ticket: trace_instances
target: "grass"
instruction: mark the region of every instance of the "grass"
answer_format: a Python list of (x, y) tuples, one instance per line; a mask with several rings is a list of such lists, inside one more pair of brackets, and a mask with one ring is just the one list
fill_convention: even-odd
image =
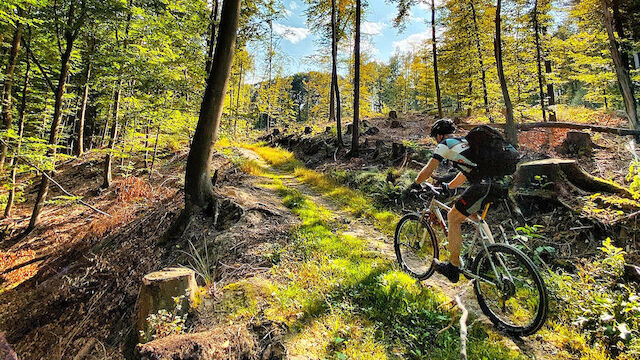
[[(391, 229), (397, 219), (397, 215), (375, 209), (363, 195), (354, 190), (339, 186), (332, 180), (322, 174), (306, 169), (287, 151), (254, 145), (250, 149), (261, 155), (277, 171), (261, 168), (262, 175), (268, 182), (268, 186), (276, 191), (286, 206), (301, 220), (291, 231), (291, 241), (279, 253), (278, 260), (269, 273), (229, 285), (224, 289), (223, 302), (217, 309), (226, 313), (230, 321), (265, 319), (286, 325), (289, 331), (284, 340), (290, 356), (301, 355), (307, 357), (329, 359), (395, 359), (399, 358), (420, 359), (459, 359), (459, 330), (455, 326), (439, 335), (438, 331), (446, 327), (454, 314), (438, 307), (447, 300), (443, 294), (421, 286), (406, 274), (394, 269), (394, 263), (369, 250), (368, 240), (344, 234), (345, 226), (336, 220), (336, 214), (318, 204), (297, 189), (287, 187), (278, 177), (291, 174), (353, 215), (367, 217), (381, 229)], [(522, 356), (502, 346), (481, 324), (471, 326), (468, 349), (470, 358), (513, 359)]]

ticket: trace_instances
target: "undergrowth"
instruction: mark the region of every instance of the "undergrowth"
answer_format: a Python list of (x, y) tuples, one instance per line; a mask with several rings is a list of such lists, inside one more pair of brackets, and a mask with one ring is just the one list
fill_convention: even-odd
[[(263, 318), (285, 324), (290, 331), (285, 340), (290, 357), (298, 354), (313, 358), (334, 359), (379, 359), (398, 358), (421, 359), (459, 359), (459, 330), (456, 326), (438, 334), (450, 321), (453, 314), (438, 307), (446, 300), (444, 295), (419, 285), (407, 274), (394, 270), (393, 263), (370, 250), (366, 240), (344, 234), (345, 225), (336, 220), (336, 214), (314, 202), (298, 190), (285, 186), (275, 173), (263, 168), (265, 178), (270, 179), (268, 187), (275, 189), (287, 207), (300, 218), (300, 223), (291, 230), (291, 242), (278, 252), (278, 260), (268, 275), (255, 277), (227, 286), (224, 290), (223, 300), (218, 309), (228, 313), (230, 321)], [(323, 175), (303, 168), (297, 160), (282, 150), (254, 146), (254, 150), (280, 171), (293, 172), (299, 179), (353, 214), (367, 217), (381, 229), (388, 229), (395, 221), (395, 215), (376, 210), (364, 196), (348, 188), (337, 186), (334, 181)], [(470, 329), (468, 350), (470, 359), (513, 359), (521, 356), (504, 347), (486, 331), (482, 325), (475, 323)]]

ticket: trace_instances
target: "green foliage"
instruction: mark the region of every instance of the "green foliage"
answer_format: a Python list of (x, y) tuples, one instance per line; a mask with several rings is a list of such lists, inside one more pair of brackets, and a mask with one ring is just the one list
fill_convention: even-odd
[(578, 272), (574, 275), (563, 272), (550, 273), (547, 277), (547, 281), (549, 288), (556, 298), (550, 313), (555, 320), (565, 324), (569, 324), (587, 335), (588, 342), (602, 344), (613, 357), (623, 354), (632, 358), (640, 355), (640, 298), (636, 288), (620, 283), (624, 268), (626, 252), (612, 245), (611, 241), (608, 237), (599, 248), (601, 252), (596, 260), (584, 262), (578, 265)]
[(157, 313), (149, 315), (146, 320), (148, 324), (148, 327), (146, 331), (140, 330), (140, 335), (143, 343), (160, 338), (176, 334), (183, 334), (185, 331), (185, 325), (187, 314), (182, 314), (182, 304), (185, 298), (185, 294), (177, 297), (173, 297), (175, 307), (169, 311), (165, 309), (160, 309)]
[(629, 166), (628, 173), (625, 178), (627, 182), (630, 182), (629, 189), (636, 194), (637, 197), (640, 192), (640, 161), (633, 161)]
[(200, 250), (195, 246), (191, 240), (188, 241), (189, 247), (189, 252), (181, 250), (179, 251), (189, 258), (189, 267), (204, 280), (206, 286), (210, 286), (213, 282), (215, 278), (215, 269), (216, 265), (214, 259), (210, 257), (209, 251), (206, 240), (203, 241), (203, 248)]

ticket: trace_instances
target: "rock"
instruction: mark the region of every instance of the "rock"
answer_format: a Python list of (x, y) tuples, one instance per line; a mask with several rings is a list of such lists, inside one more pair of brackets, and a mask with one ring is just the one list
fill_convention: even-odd
[(5, 338), (3, 332), (0, 332), (0, 360), (19, 360), (18, 356), (17, 355)]
[(388, 115), (389, 119), (395, 119), (399, 118), (397, 116), (397, 112), (395, 110), (391, 110)]
[(313, 130), (312, 127), (306, 126), (304, 129), (304, 134), (311, 134)]
[(364, 133), (364, 135), (375, 135), (379, 133), (381, 131), (376, 127), (369, 127)]
[(391, 123), (390, 127), (393, 128), (399, 128), (403, 127), (399, 121), (397, 120), (393, 120)]
[[(138, 332), (142, 331), (148, 334), (149, 328), (147, 320), (148, 316), (154, 314), (163, 309), (172, 312), (176, 307), (176, 303), (173, 298), (176, 297), (184, 296), (180, 304), (182, 308), (176, 313), (183, 315), (189, 312), (196, 301), (198, 290), (194, 271), (186, 268), (165, 268), (165, 269), (144, 275), (143, 281), (139, 296), (139, 305), (137, 323), (136, 328)], [(140, 335), (138, 341), (143, 342), (149, 339)]]

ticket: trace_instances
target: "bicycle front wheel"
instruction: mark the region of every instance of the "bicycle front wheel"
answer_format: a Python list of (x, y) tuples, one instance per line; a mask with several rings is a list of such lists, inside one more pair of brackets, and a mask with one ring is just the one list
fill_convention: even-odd
[(401, 218), (396, 227), (394, 239), (394, 246), (397, 259), (400, 266), (403, 270), (419, 280), (423, 280), (429, 278), (434, 272), (433, 260), (439, 256), (438, 242), (432, 228), (428, 223), (426, 218), (420, 219), (420, 215), (416, 213), (412, 213), (406, 215)]
[(487, 247), (487, 251), (481, 251), (474, 261), (472, 268), (477, 276), (474, 289), (481, 309), (496, 326), (501, 327), (513, 335), (522, 336), (530, 335), (539, 330), (546, 320), (548, 308), (548, 299), (545, 285), (542, 278), (531, 260), (520, 251), (506, 244), (492, 244)]

